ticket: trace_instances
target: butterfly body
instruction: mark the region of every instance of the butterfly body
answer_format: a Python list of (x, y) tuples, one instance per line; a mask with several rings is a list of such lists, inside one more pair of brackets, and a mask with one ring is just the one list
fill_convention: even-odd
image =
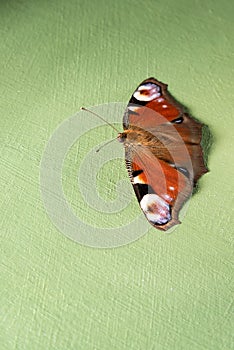
[(155, 227), (161, 230), (167, 230), (173, 226), (179, 224), (179, 213), (185, 202), (191, 195), (194, 187), (197, 181), (207, 170), (204, 164), (202, 149), (200, 144), (202, 135), (202, 124), (196, 121), (184, 111), (183, 107), (175, 101), (167, 91), (167, 86), (153, 78), (149, 78), (141, 83), (132, 95), (123, 118), (123, 123), (124, 131), (118, 135), (118, 140), (123, 143), (125, 150), (126, 167), (141, 208), (149, 222)]

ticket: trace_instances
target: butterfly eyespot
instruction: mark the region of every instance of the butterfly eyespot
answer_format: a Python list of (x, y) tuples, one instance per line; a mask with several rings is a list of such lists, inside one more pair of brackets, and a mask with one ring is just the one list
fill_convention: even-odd
[(163, 225), (167, 223), (167, 222), (171, 220), (171, 210), (170, 205), (169, 205), (160, 197), (154, 193), (155, 194), (151, 194), (147, 193), (149, 194), (144, 195), (141, 201), (140, 200), (140, 205), (148, 220), (152, 223), (156, 225)]
[(139, 101), (144, 101), (146, 102), (151, 101), (161, 96), (161, 90), (160, 86), (157, 85), (152, 83), (147, 83), (140, 85), (136, 91), (134, 92), (133, 97)]

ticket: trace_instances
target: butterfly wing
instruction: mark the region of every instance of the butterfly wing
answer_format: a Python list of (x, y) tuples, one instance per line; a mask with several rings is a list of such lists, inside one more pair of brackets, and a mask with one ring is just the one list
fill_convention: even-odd
[(153, 225), (160, 229), (166, 230), (179, 222), (178, 215), (184, 203), (192, 193), (194, 185), (201, 175), (208, 171), (204, 164), (202, 149), (200, 144), (202, 135), (202, 124), (195, 120), (185, 112), (183, 106), (174, 100), (167, 90), (167, 86), (153, 78), (149, 78), (141, 83), (137, 88), (133, 94), (128, 105), (124, 116), (123, 125), (127, 136), (125, 144), (127, 166), (133, 186), (141, 207), (147, 218)]
[(126, 149), (126, 161), (127, 167), (135, 193), (142, 209), (146, 217), (152, 225), (162, 230), (166, 230), (175, 225), (180, 223), (178, 216), (179, 216), (179, 212), (186, 200), (190, 197), (192, 190), (192, 184), (190, 179), (183, 173), (169, 163), (156, 157), (147, 147), (145, 148), (141, 146), (139, 149), (135, 148), (130, 151)]

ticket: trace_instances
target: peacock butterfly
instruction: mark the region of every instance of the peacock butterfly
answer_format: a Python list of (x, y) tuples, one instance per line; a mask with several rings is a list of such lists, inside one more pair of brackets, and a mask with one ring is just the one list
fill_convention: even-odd
[(124, 144), (126, 165), (130, 179), (141, 208), (150, 224), (158, 229), (166, 231), (173, 226), (179, 224), (179, 213), (184, 204), (191, 195), (198, 179), (208, 171), (204, 163), (203, 152), (201, 145), (202, 133), (202, 124), (190, 116), (184, 109), (170, 94), (167, 89), (167, 85), (153, 78), (148, 78), (139, 85), (133, 94), (126, 109), (123, 119), (124, 132), (118, 134), (118, 140)]
[[(197, 121), (186, 112), (184, 107), (171, 96), (167, 89), (167, 85), (152, 77), (143, 81), (134, 92), (126, 108), (123, 119), (124, 132), (118, 134), (117, 139), (124, 145), (126, 165), (131, 182), (141, 208), (147, 219), (155, 228), (166, 231), (175, 225), (180, 224), (179, 213), (185, 203), (192, 194), (194, 188), (199, 178), (208, 171), (204, 163), (203, 152), (201, 145), (203, 124)], [(99, 115), (83, 107), (80, 109), (88, 111), (108, 124), (118, 132), (116, 128)]]

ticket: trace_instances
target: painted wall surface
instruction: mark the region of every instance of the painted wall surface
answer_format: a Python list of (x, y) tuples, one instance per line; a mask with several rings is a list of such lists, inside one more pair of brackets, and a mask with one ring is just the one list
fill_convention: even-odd
[[(218, 1), (169, 1), (67, 1), (63, 0), (47, 1), (12, 0), (0, 2), (0, 143), (0, 206), (1, 257), (0, 268), (1, 283), (0, 296), (0, 349), (52, 350), (77, 349), (93, 350), (210, 349), (233, 350), (233, 269), (233, 208), (234, 148), (233, 133), (234, 49), (233, 45), (234, 23), (233, 19), (234, 3), (228, 0)], [(150, 75), (169, 84), (169, 89), (174, 96), (188, 107), (192, 114), (209, 127), (213, 140), (208, 157), (209, 172), (201, 179), (199, 189), (192, 199), (182, 224), (170, 236), (151, 227), (148, 233), (133, 243), (114, 249), (97, 249), (78, 244), (63, 235), (48, 217), (41, 198), (39, 180), (41, 158), (48, 140), (58, 126), (78, 111), (80, 107), (119, 101), (126, 103), (136, 86)], [(77, 214), (82, 213), (84, 220), (98, 227), (118, 227), (126, 218), (125, 209), (110, 217), (107, 213), (90, 215), (89, 208), (81, 205), (81, 197), (76, 187), (78, 166), (76, 161), (96, 144), (115, 137), (114, 130), (103, 126), (83, 136), (74, 146), (64, 163), (63, 178), (64, 191)], [(116, 195), (115, 179), (128, 178), (122, 161), (105, 165), (97, 179), (97, 186), (107, 200)], [(126, 211), (131, 218), (140, 213), (137, 202)], [(95, 156), (87, 169), (90, 174), (99, 156)], [(122, 115), (116, 115), (116, 123), (121, 123)], [(108, 149), (117, 147), (114, 142)]]

